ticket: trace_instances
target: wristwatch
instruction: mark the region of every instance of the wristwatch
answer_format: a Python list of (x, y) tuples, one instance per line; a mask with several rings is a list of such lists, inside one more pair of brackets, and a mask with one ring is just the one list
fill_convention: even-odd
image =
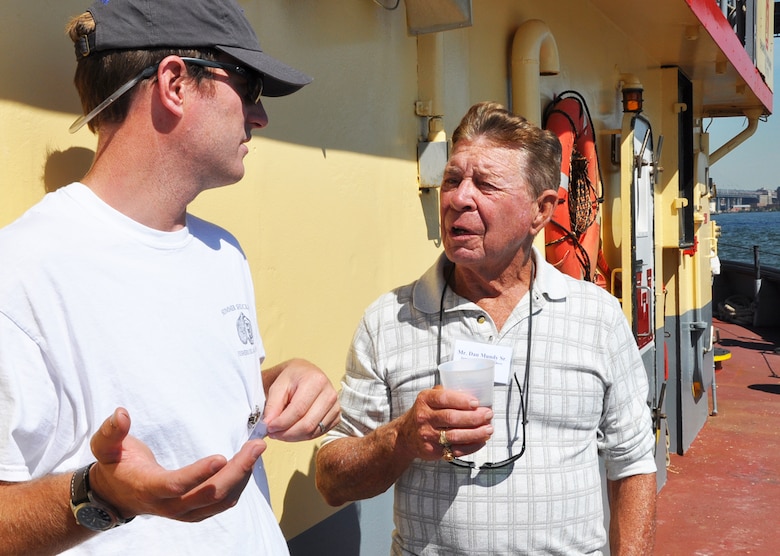
[(97, 462), (94, 462), (77, 470), (73, 475), (71, 481), (71, 495), (70, 506), (78, 524), (93, 531), (105, 531), (131, 521), (134, 518), (122, 519), (116, 510), (95, 496), (90, 488), (89, 479), (90, 468)]

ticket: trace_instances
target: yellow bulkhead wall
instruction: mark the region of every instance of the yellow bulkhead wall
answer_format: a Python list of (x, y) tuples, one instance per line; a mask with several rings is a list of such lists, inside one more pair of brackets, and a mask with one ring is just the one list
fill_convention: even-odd
[[(404, 0), (397, 10), (386, 10), (371, 0), (322, 0), (303, 2), (280, 0), (241, 0), (265, 50), (313, 76), (315, 81), (294, 96), (264, 101), (270, 118), (269, 128), (255, 132), (246, 162), (246, 175), (239, 184), (204, 193), (192, 206), (192, 212), (226, 227), (237, 236), (247, 254), (255, 282), (260, 325), (269, 364), (300, 355), (322, 366), (336, 385), (340, 381), (349, 342), (364, 308), (382, 292), (418, 277), (441, 251), (427, 201), (423, 202), (417, 184), (417, 141), (422, 138), (425, 122), (414, 113), (418, 95), (417, 39), (407, 33)], [(470, 104), (486, 99), (509, 103), (508, 53), (514, 31), (525, 21), (538, 18), (548, 24), (559, 48), (560, 74), (540, 78), (540, 108), (565, 89), (575, 89), (586, 97), (597, 128), (606, 196), (604, 208), (604, 247), (611, 266), (620, 266), (621, 234), (612, 233), (630, 212), (620, 201), (620, 168), (609, 161), (609, 131), (622, 128), (618, 85), (621, 73), (632, 73), (645, 85), (645, 112), (657, 135), (662, 133), (660, 113), (661, 85), (657, 61), (648, 58), (615, 24), (582, 0), (562, 0), (547, 3), (500, 0), (473, 0), (473, 26), (445, 32), (441, 43), (444, 85), (442, 102), (444, 126), (448, 138)], [(0, 226), (11, 222), (44, 195), (47, 181), (50, 188), (81, 176), (87, 165), (96, 141), (86, 128), (71, 136), (66, 129), (81, 112), (72, 81), (75, 64), (73, 50), (63, 31), (67, 18), (86, 9), (88, 0), (5, 0), (0, 37), (4, 80), (0, 81), (0, 162), (4, 176), (0, 186)], [(290, 539), (332, 514), (314, 488), (313, 463), (317, 442), (287, 444), (271, 441), (265, 457), (275, 511)]]

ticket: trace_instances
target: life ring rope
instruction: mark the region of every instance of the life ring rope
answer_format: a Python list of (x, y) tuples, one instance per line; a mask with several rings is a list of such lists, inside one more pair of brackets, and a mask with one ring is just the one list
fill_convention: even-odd
[[(595, 140), (595, 129), (593, 125), (593, 121), (586, 101), (582, 94), (574, 90), (566, 90), (554, 97), (552, 102), (546, 107), (543, 119), (545, 126), (551, 114), (560, 114), (568, 120), (575, 135), (575, 146), (576, 140), (581, 139), (581, 132), (588, 128), (592, 130), (594, 137), (593, 147), (596, 158), (596, 161), (600, 160), (598, 153), (598, 146)], [(555, 108), (557, 102), (569, 97), (575, 97), (578, 101), (585, 112), (586, 118), (586, 125), (581, 131), (578, 126), (569, 114), (564, 111)], [(596, 196), (596, 202), (600, 205), (604, 202), (603, 181), (603, 177), (600, 166), (597, 162), (596, 166), (599, 185), (599, 189), (595, 190), (595, 186), (591, 185), (594, 188)]]
[(591, 272), (591, 263), (589, 254), (573, 232), (555, 220), (551, 220), (550, 223), (558, 228), (564, 235), (556, 240), (546, 243), (546, 246), (552, 246), (570, 240), (575, 248), (575, 255), (578, 259), (586, 275), (589, 276)]
[(557, 134), (564, 148), (561, 170), (561, 182), (559, 190), (559, 203), (547, 228), (546, 248), (548, 259), (566, 273), (579, 278), (598, 282), (597, 269), (604, 274), (601, 263), (599, 214), (601, 205), (604, 201), (603, 177), (599, 163), (595, 130), (589, 108), (583, 96), (575, 90), (567, 90), (555, 96), (544, 112), (543, 125)]

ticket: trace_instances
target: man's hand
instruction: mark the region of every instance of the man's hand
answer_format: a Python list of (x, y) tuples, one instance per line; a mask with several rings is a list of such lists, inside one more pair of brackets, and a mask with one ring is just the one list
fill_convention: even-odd
[(413, 406), (403, 415), (364, 436), (338, 438), (325, 445), (316, 454), (316, 480), (318, 489), (329, 504), (337, 506), (350, 501), (368, 498), (386, 491), (415, 459), (434, 461), (443, 458), (445, 448), (440, 444), (441, 430), (445, 431), (446, 440), (453, 455), (459, 457), (475, 452), (483, 447), (493, 433), (491, 408), (479, 407), (476, 397), (460, 392), (437, 388), (420, 392)]
[(459, 457), (476, 452), (486, 444), (493, 432), (491, 421), (494, 413), (491, 408), (479, 407), (478, 402), (474, 396), (453, 390), (446, 390), (437, 385), (434, 389), (421, 391), (409, 411), (399, 418), (398, 426), (399, 448), (405, 449), (410, 460), (416, 458), (432, 461), (443, 457), (442, 435), (446, 440), (454, 457)]
[(318, 367), (302, 359), (293, 359), (263, 372), (263, 381), (267, 396), (263, 420), (267, 425), (269, 437), (286, 441), (295, 441), (308, 440), (321, 435), (340, 421), (340, 410), (336, 391), (327, 377)]
[(188, 522), (200, 521), (234, 506), (251, 476), (255, 462), (267, 447), (262, 440), (248, 441), (230, 461), (220, 455), (209, 456), (180, 469), (169, 471), (160, 466), (148, 446), (130, 434), (130, 416), (124, 408), (118, 408), (101, 426), (91, 439), (91, 448), (98, 461), (90, 471), (90, 485), (98, 496), (116, 508), (123, 517), (127, 518), (140, 514), (151, 514)]

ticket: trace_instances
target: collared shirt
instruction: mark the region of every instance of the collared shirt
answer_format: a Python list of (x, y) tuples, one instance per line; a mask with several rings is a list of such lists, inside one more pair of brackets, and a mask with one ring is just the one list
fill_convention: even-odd
[[(393, 554), (518, 554), (522, 553), (599, 554), (608, 539), (603, 524), (602, 490), (598, 456), (603, 456), (607, 477), (612, 480), (655, 471), (646, 373), (630, 329), (617, 300), (597, 286), (564, 276), (534, 252), (537, 270), (532, 291), (533, 307), (525, 454), (511, 466), (492, 470), (464, 469), (445, 462), (415, 460), (396, 482), (395, 495)], [(437, 384), (437, 357), (441, 306), (441, 362), (451, 359), (454, 342), (460, 338), (512, 348), (511, 370), (524, 383), (529, 321), (529, 294), (523, 297), (499, 332), (489, 315), (478, 306), (445, 288), (444, 270), (449, 263), (443, 255), (419, 280), (383, 295), (365, 311), (351, 346), (341, 394), (342, 422), (325, 441), (347, 436), (362, 436), (410, 410), (419, 392)], [(487, 446), (467, 459), (498, 462), (521, 449), (523, 437), (518, 388), (510, 378), (509, 384), (495, 384), (493, 436)]]

